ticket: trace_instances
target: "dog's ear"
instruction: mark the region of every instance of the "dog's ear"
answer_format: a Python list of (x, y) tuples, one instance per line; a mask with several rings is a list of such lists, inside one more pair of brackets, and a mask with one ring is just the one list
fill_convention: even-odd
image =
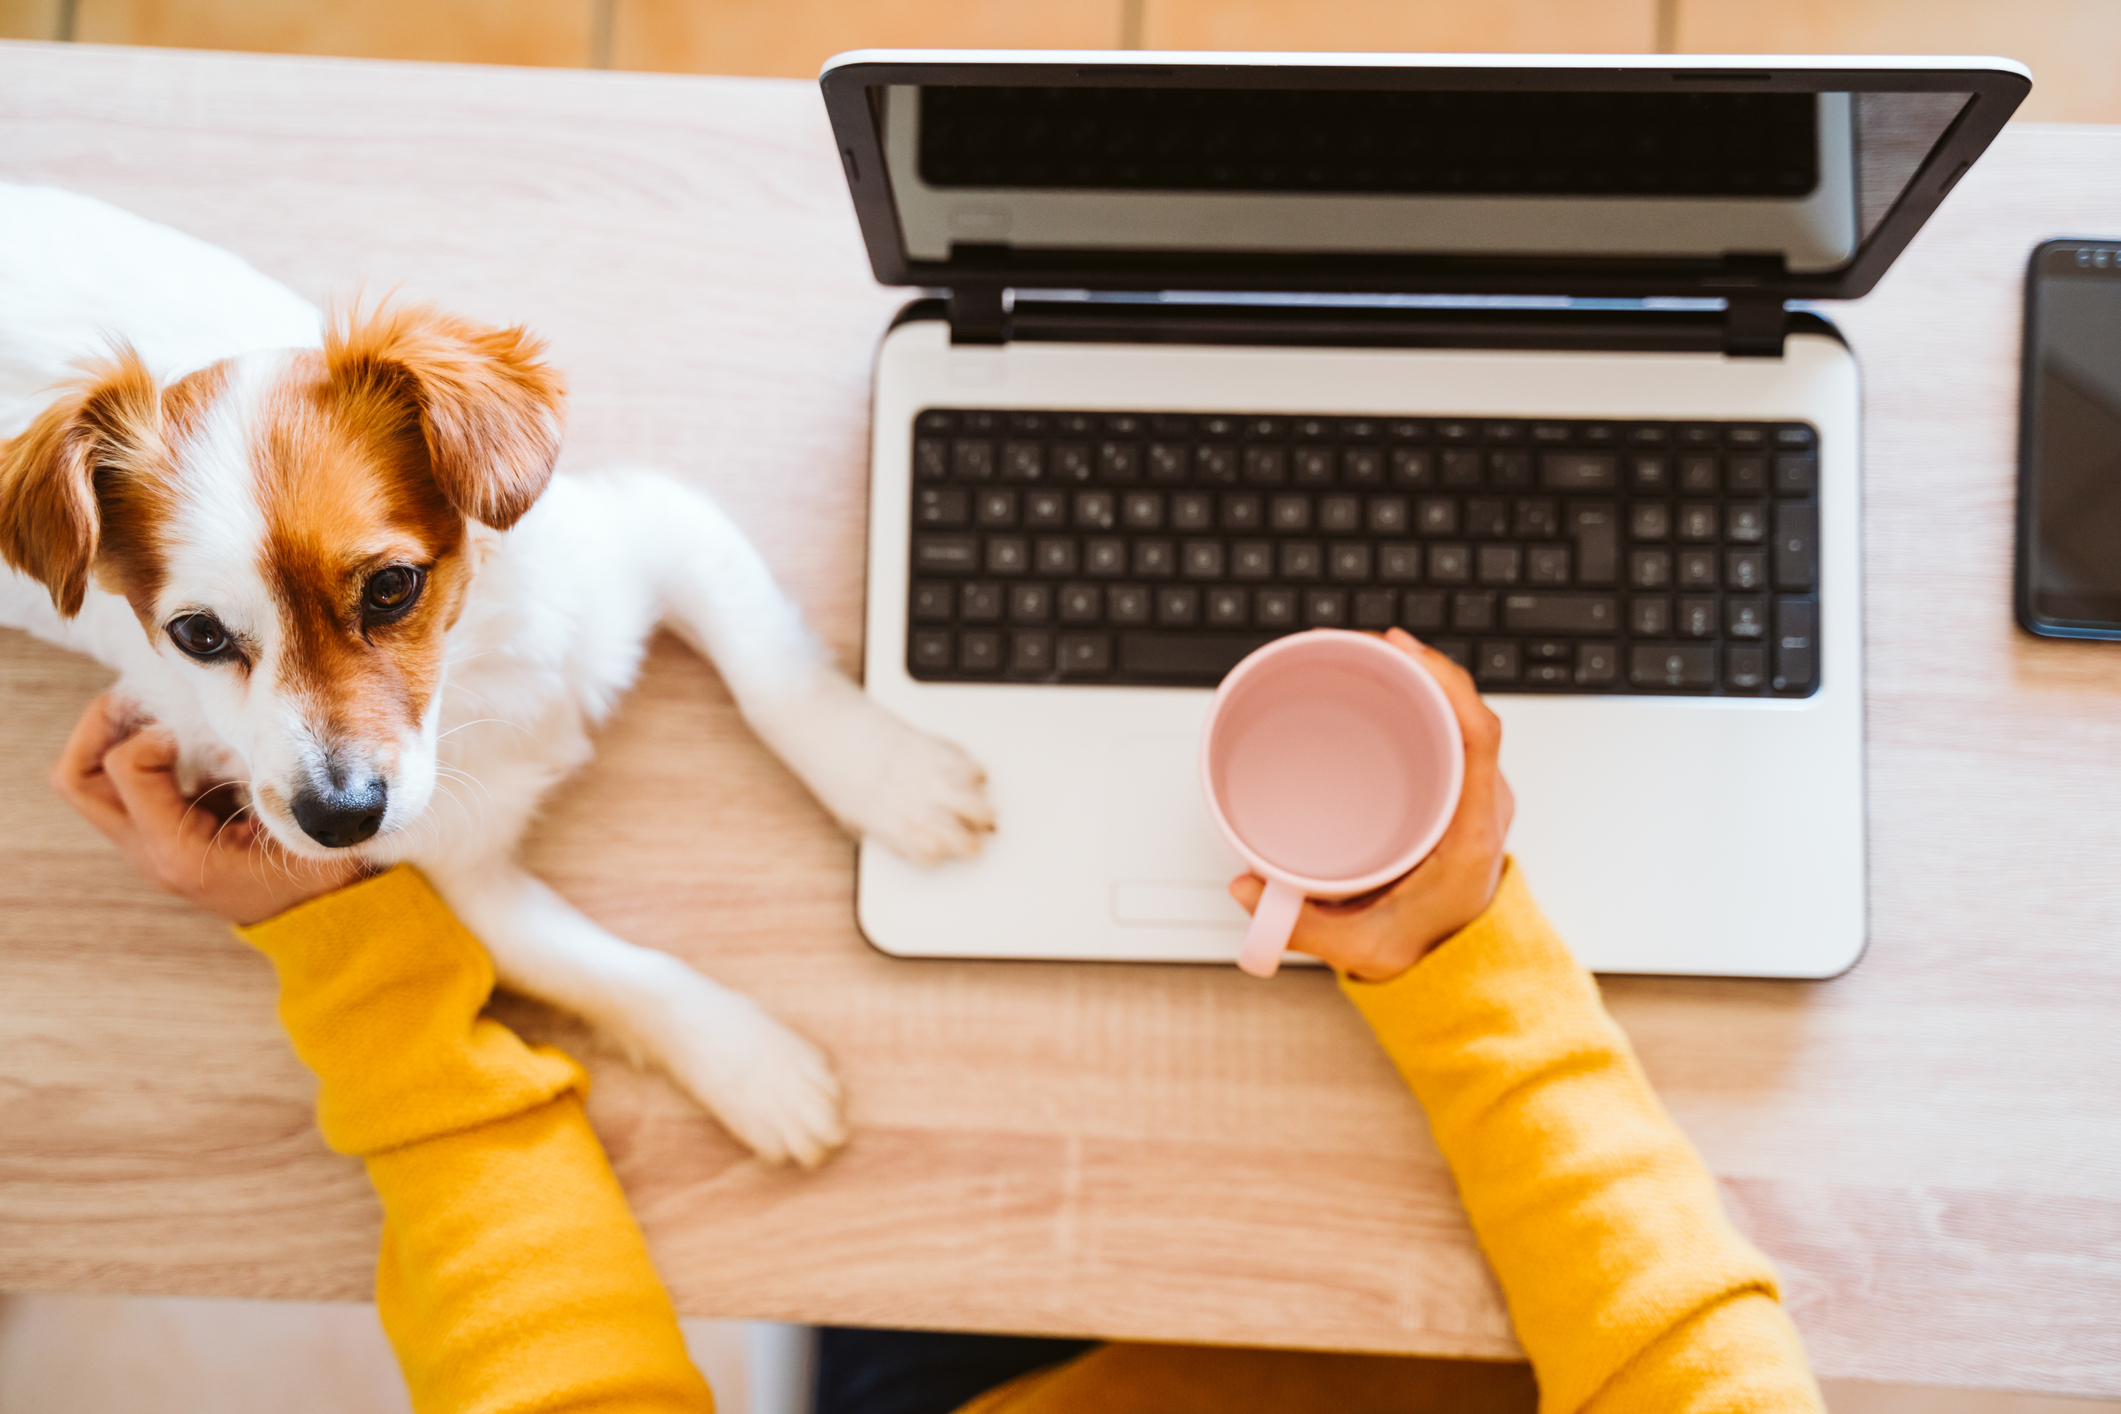
[(421, 306), (382, 308), (365, 317), (355, 312), (333, 320), (325, 338), (326, 370), (343, 395), (359, 400), (377, 397), (407, 405), (417, 418), (438, 490), (457, 511), (496, 529), (507, 529), (529, 509), (548, 484), (560, 449), (564, 389), (557, 374), (540, 360), (544, 345), (522, 328), (492, 329)]
[(131, 348), (123, 346), (109, 358), (87, 367), (79, 380), (18, 436), (0, 446), (0, 555), (8, 565), (45, 585), (60, 615), (70, 618), (80, 612), (100, 541), (98, 475), (109, 470), (137, 470), (152, 462), (161, 448), (160, 406), (154, 378)]

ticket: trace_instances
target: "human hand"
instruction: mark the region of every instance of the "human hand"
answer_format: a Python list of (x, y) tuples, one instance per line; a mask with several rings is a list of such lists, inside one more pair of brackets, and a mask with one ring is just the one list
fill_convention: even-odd
[(198, 802), (184, 798), (175, 781), (176, 743), (166, 732), (132, 729), (113, 712), (109, 693), (94, 699), (79, 721), (50, 777), (56, 791), (117, 846), (137, 873), (155, 885), (241, 926), (253, 924), (358, 879), (365, 868), (354, 859), (309, 860), (284, 852), (251, 817), (224, 822)]
[[(1410, 872), (1379, 890), (1338, 903), (1305, 900), (1288, 947), (1316, 956), (1358, 981), (1381, 982), (1396, 977), (1441, 942), (1471, 923), (1491, 902), (1503, 869), (1504, 841), (1514, 813), (1514, 797), (1498, 768), (1501, 723), (1479, 696), (1468, 674), (1444, 655), (1421, 644), (1399, 628), (1386, 632), (1384, 640), (1421, 663), (1442, 687), (1455, 712), (1466, 749), (1466, 766), (1461, 795), (1454, 817), (1435, 849)], [(1231, 882), (1230, 893), (1249, 912), (1255, 908), (1266, 886), (1260, 877), (1246, 873)]]

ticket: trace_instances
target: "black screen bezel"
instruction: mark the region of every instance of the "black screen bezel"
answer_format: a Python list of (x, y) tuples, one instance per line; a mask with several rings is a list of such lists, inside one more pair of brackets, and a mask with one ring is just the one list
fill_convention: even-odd
[[(1867, 293), (2001, 128), (2031, 87), (2024, 75), (2002, 68), (1734, 68), (1729, 58), (1697, 63), (1674, 59), (1486, 68), (1434, 63), (1409, 55), (1395, 63), (1317, 64), (1286, 56), (1262, 56), (1258, 61), (1164, 62), (1140, 53), (1000, 60), (990, 55), (961, 59), (908, 50), (828, 62), (820, 83), (874, 273), (885, 284), (949, 289), (974, 284), (1020, 288), (1363, 294), (1561, 295), (1596, 298), (1692, 297), (1842, 299)], [(1852, 262), (1836, 271), (1795, 273), (1739, 267), (1708, 259), (1404, 256), (1123, 251), (1099, 252), (998, 248), (984, 260), (915, 262), (906, 255), (868, 90), (898, 84), (1465, 89), (1555, 91), (1635, 90), (1661, 74), (1674, 92), (1964, 92), (1971, 96)]]
[(2091, 245), (2121, 250), (2121, 238), (2080, 237), (2051, 239), (2034, 248), (2027, 262), (2021, 362), (2014, 602), (2017, 621), (2026, 632), (2043, 637), (2121, 641), (2121, 594), (2081, 597), (2109, 601), (2105, 613), (2077, 617), (2044, 615), (2034, 580), (2037, 525), (2036, 488), (2039, 466), (2037, 457), (2043, 339), (2038, 315), (2040, 288), (2047, 278), (2042, 271), (2050, 251)]

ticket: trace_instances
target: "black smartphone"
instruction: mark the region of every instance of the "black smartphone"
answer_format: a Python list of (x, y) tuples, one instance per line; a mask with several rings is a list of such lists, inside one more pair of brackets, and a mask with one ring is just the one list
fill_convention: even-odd
[(2016, 606), (2019, 623), (2033, 635), (2121, 640), (2121, 238), (2106, 240), (2052, 240), (2034, 250), (2027, 275), (2020, 433)]

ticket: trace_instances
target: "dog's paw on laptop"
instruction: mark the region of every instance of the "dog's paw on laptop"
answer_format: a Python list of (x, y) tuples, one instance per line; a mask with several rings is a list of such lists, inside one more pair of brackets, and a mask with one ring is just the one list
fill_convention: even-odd
[(954, 744), (921, 732), (879, 705), (850, 680), (828, 672), (806, 698), (786, 708), (761, 729), (829, 811), (851, 832), (875, 839), (910, 862), (929, 864), (975, 856), (995, 826), (995, 814), (986, 794), (986, 773), (971, 756)]

